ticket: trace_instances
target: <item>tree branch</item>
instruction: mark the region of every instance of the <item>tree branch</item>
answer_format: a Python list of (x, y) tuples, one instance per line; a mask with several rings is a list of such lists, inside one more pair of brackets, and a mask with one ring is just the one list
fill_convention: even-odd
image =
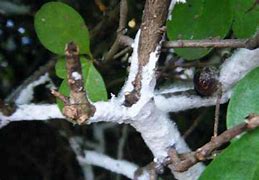
[[(133, 179), (135, 170), (139, 167), (138, 166), (132, 163), (122, 160), (116, 160), (111, 158), (106, 155), (92, 151), (85, 151), (85, 157), (81, 156), (78, 156), (79, 163), (82, 164), (86, 164), (93, 165), (104, 168), (108, 170), (116, 173), (121, 174), (131, 179)], [(149, 177), (147, 173), (144, 173), (140, 179), (146, 180)]]
[(214, 39), (194, 40), (181, 40), (169, 41), (165, 41), (162, 43), (162, 47), (165, 48), (210, 48), (208, 47), (217, 48), (228, 48), (226, 47), (234, 48), (242, 48), (253, 49), (259, 46), (259, 34), (257, 34), (257, 35), (249, 39)]
[(105, 55), (104, 60), (104, 61), (108, 61), (112, 60), (114, 55), (116, 54), (119, 49), (121, 45), (125, 45), (130, 46), (132, 42), (132, 41), (129, 37), (125, 36), (124, 37), (125, 31), (125, 29), (127, 21), (128, 9), (127, 0), (121, 0), (120, 5), (120, 15), (119, 26), (117, 30), (117, 36), (115, 41), (107, 54)]
[(181, 172), (188, 170), (188, 168), (201, 161), (205, 161), (206, 160), (213, 155), (213, 152), (226, 143), (237, 136), (247, 131), (257, 128), (259, 125), (259, 116), (253, 114), (248, 116), (244, 123), (242, 123), (232, 128), (227, 130), (218, 136), (211, 139), (211, 141), (199, 148), (195, 151), (194, 152), (184, 153), (178, 154), (176, 150), (172, 147), (169, 151), (169, 158), (167, 162), (171, 170)]
[(161, 29), (165, 22), (168, 14), (169, 4), (170, 6), (170, 0), (147, 0), (145, 5), (142, 23), (141, 26), (138, 49), (137, 50), (138, 66), (138, 70), (133, 83), (133, 90), (125, 95), (125, 106), (131, 106), (137, 102), (141, 96), (141, 92), (142, 86), (146, 86), (145, 82), (142, 80), (146, 78), (142, 75), (144, 67), (150, 60), (152, 52), (156, 52), (159, 48), (159, 43), (162, 38), (163, 32), (161, 34)]
[(70, 96), (66, 97), (62, 95), (54, 90), (52, 90), (52, 94), (61, 100), (64, 104), (63, 112), (65, 116), (71, 120), (76, 123), (81, 124), (88, 120), (89, 118), (93, 116), (96, 110), (95, 108), (90, 102), (87, 98), (87, 94), (85, 90), (84, 89), (82, 72), (81, 65), (79, 58), (79, 48), (72, 42), (68, 43), (65, 49), (66, 61), (67, 77), (67, 81), (70, 88)]

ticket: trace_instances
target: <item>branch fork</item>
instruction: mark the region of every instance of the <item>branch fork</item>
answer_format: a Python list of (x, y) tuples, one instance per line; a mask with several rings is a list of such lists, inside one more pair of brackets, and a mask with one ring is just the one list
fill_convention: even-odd
[(52, 94), (58, 98), (64, 103), (63, 114), (74, 123), (81, 124), (85, 123), (89, 118), (93, 116), (96, 110), (94, 104), (93, 106), (89, 100), (88, 101), (86, 90), (85, 92), (82, 73), (81, 65), (79, 57), (79, 49), (78, 47), (75, 43), (71, 42), (66, 45), (65, 50), (66, 61), (67, 77), (67, 81), (70, 89), (70, 93), (69, 97), (67, 97), (58, 92), (54, 90), (51, 91)]

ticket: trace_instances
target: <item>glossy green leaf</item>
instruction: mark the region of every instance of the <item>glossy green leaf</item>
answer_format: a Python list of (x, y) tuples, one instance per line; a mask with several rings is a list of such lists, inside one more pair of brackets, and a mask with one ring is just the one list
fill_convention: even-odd
[(259, 130), (257, 129), (253, 131), (246, 134), (236, 141), (234, 142), (228, 147), (209, 164), (199, 179), (200, 180), (257, 180), (259, 177), (259, 139)]
[(101, 76), (92, 63), (89, 63), (89, 68), (85, 78), (84, 85), (88, 93), (90, 100), (92, 100), (94, 102), (99, 101), (103, 101), (107, 100), (107, 93), (104, 82)]
[[(99, 101), (104, 101), (108, 99), (107, 94), (106, 88), (103, 80), (100, 74), (96, 69), (92, 63), (88, 60), (84, 58), (81, 58), (82, 70), (84, 81), (84, 87), (86, 90), (88, 94), (89, 99), (94, 102)], [(55, 69), (56, 67), (56, 73), (59, 77), (64, 78), (64, 79), (59, 88), (59, 92), (67, 96), (69, 96), (69, 94), (70, 90), (68, 86), (66, 77), (65, 60), (60, 59), (57, 63)], [(62, 109), (64, 105), (63, 104), (62, 102), (58, 100), (57, 102), (60, 109)]]
[(60, 78), (65, 79), (66, 77), (66, 66), (65, 57), (61, 58), (59, 58), (56, 63), (55, 65), (55, 69), (56, 75)]
[(89, 35), (88, 30), (81, 16), (74, 9), (67, 5), (63, 3), (59, 2), (49, 2), (42, 6), (40, 10), (36, 13), (34, 21), (35, 29), (38, 37), (42, 44), (49, 50), (57, 54), (64, 55), (64, 51), (65, 45), (69, 42), (73, 41), (79, 46), (81, 54), (90, 54), (89, 41)]
[(236, 37), (241, 38), (248, 38), (254, 35), (255, 35), (256, 31), (258, 31), (259, 27), (259, 6), (255, 4), (256, 0), (232, 0), (231, 2), (234, 12), (234, 17), (233, 30)]
[[(228, 33), (231, 26), (232, 20), (232, 11), (229, 0), (189, 0), (184, 4), (177, 4), (172, 13), (172, 20), (167, 22), (167, 30), (168, 36), (170, 40), (187, 39), (195, 39), (218, 38), (224, 38)], [(180, 56), (188, 60), (192, 60), (203, 57), (209, 53), (210, 49), (204, 48), (184, 48), (180, 49), (175, 49), (176, 53)]]
[[(64, 79), (61, 84), (58, 91), (64, 95), (68, 97), (70, 92), (70, 90), (67, 83), (67, 79)], [(62, 110), (64, 106), (64, 103), (57, 98), (57, 104), (60, 110)]]
[(250, 72), (241, 80), (238, 83), (235, 87), (233, 91), (233, 94), (231, 98), (228, 106), (227, 115), (227, 127), (230, 128), (244, 121), (244, 118), (250, 114), (251, 113), (259, 113), (259, 68), (256, 68)]
[[(63, 79), (67, 78), (66, 64), (65, 57), (61, 58), (59, 58), (56, 63), (55, 66), (55, 70), (56, 74), (59, 78)], [(86, 62), (90, 60), (88, 60), (84, 58), (80, 58), (81, 65), (84, 76), (84, 77), (86, 76), (89, 64), (89, 63)]]

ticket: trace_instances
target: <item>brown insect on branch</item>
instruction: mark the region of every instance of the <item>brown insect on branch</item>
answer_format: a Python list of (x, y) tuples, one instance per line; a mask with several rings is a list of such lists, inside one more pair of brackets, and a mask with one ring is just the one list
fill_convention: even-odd
[(58, 98), (64, 103), (63, 114), (74, 123), (81, 124), (85, 122), (91, 117), (93, 116), (95, 112), (95, 108), (90, 102), (87, 97), (87, 94), (84, 88), (83, 78), (82, 73), (81, 65), (79, 57), (79, 49), (78, 47), (75, 43), (71, 42), (66, 45), (65, 52), (66, 61), (67, 77), (67, 81), (70, 89), (70, 93), (69, 97), (67, 97), (58, 92), (54, 90), (53, 89), (51, 93)]

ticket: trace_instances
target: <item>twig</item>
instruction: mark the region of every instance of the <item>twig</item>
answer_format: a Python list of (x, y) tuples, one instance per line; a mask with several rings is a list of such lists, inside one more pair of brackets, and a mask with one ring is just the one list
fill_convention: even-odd
[(187, 170), (192, 166), (198, 162), (207, 160), (217, 148), (228, 142), (235, 137), (247, 131), (257, 128), (259, 125), (259, 115), (250, 114), (247, 118), (244, 123), (242, 123), (232, 128), (227, 130), (218, 136), (213, 138), (212, 139), (211, 141), (196, 150), (197, 151), (186, 153), (180, 154), (179, 155), (175, 149), (176, 148), (171, 148), (168, 153), (169, 157), (165, 163), (167, 165), (169, 165), (170, 169), (174, 171), (182, 172)]
[(13, 15), (26, 15), (30, 14), (30, 6), (26, 5), (16, 2), (5, 1), (1, 1), (0, 6), (0, 14), (2, 14), (7, 16), (8, 14), (8, 16)]
[(205, 111), (203, 112), (196, 118), (192, 124), (189, 129), (188, 128), (184, 134), (183, 133), (183, 138), (186, 139), (193, 131), (198, 125), (201, 121), (204, 116), (207, 112)]
[(120, 18), (118, 31), (123, 31), (126, 26), (127, 22), (128, 11), (128, 7), (127, 0), (121, 0), (120, 5)]
[(220, 110), (220, 103), (222, 96), (222, 89), (220, 85), (219, 84), (217, 95), (217, 97), (215, 110), (215, 114), (214, 129), (213, 138), (217, 137), (218, 131), (219, 118)]
[(42, 66), (37, 70), (29, 77), (17, 88), (5, 99), (5, 102), (9, 103), (13, 103), (20, 95), (23, 90), (30, 84), (38, 79), (47, 72), (51, 70), (55, 65), (56, 64), (56, 60), (55, 58), (51, 58), (46, 64)]
[[(79, 163), (82, 165), (86, 164), (93, 165), (100, 167), (101, 167), (115, 173), (121, 174), (133, 180), (134, 172), (138, 167), (138, 166), (134, 164), (124, 160), (117, 160), (110, 157), (106, 155), (92, 151), (85, 151), (85, 157), (79, 156), (78, 157)], [(148, 176), (146, 176), (146, 179), (148, 179)]]
[(113, 59), (116, 59), (124, 55), (124, 54), (132, 52), (132, 47), (126, 47), (126, 48), (122, 50), (113, 56)]
[(126, 141), (128, 137), (128, 126), (126, 125), (124, 125), (122, 130), (122, 134), (120, 139), (119, 140), (117, 151), (117, 157), (118, 159), (122, 159), (123, 157), (123, 149), (125, 145)]
[(212, 47), (217, 48), (224, 48), (228, 47), (235, 48), (242, 48), (253, 49), (259, 46), (259, 32), (256, 36), (249, 39), (214, 39), (194, 40), (181, 40), (169, 41), (165, 41), (162, 43), (162, 47), (165, 48), (201, 48), (199, 47), (206, 48)]
[(95, 107), (91, 104), (87, 98), (87, 95), (85, 90), (84, 89), (82, 71), (80, 62), (79, 57), (79, 48), (72, 42), (67, 44), (65, 49), (66, 61), (67, 76), (68, 80), (67, 81), (70, 88), (70, 96), (66, 97), (58, 92), (54, 90), (52, 90), (52, 94), (58, 98), (63, 102), (64, 102), (63, 114), (73, 122), (80, 124), (86, 122), (89, 118), (93, 116), (95, 112)]
[(117, 35), (116, 39), (111, 48), (104, 58), (104, 61), (109, 61), (113, 59), (112, 57), (114, 56), (119, 49), (122, 44), (128, 44), (127, 40), (129, 39), (124, 36), (125, 31), (124, 30), (126, 26), (128, 10), (127, 0), (121, 0), (120, 5), (120, 17), (119, 26), (117, 30)]
[[(122, 133), (118, 143), (117, 152), (117, 159), (123, 159), (123, 150), (127, 140), (128, 136), (128, 125), (124, 125), (122, 129)], [(116, 177), (116, 180), (120, 180), (121, 178), (122, 177), (118, 174)]]

